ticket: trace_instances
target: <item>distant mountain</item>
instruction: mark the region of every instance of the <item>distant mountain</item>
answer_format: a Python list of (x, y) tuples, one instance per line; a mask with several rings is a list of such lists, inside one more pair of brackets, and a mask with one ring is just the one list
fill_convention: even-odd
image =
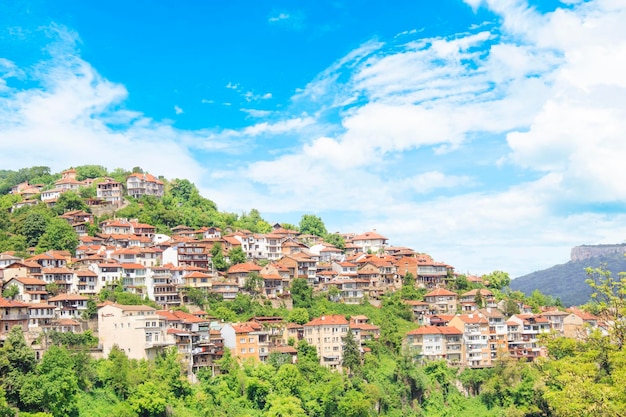
[[(619, 272), (626, 271), (626, 257), (621, 253), (605, 253), (600, 255), (582, 259), (572, 256), (577, 260), (572, 260), (564, 264), (554, 266), (544, 270), (531, 273), (512, 280), (510, 286), (512, 290), (519, 290), (529, 295), (537, 288), (543, 293), (560, 299), (565, 306), (585, 304), (590, 299), (591, 289), (585, 282), (587, 278), (585, 270), (588, 266), (593, 268), (602, 266), (611, 271), (616, 278)], [(571, 252), (574, 256), (575, 249)]]

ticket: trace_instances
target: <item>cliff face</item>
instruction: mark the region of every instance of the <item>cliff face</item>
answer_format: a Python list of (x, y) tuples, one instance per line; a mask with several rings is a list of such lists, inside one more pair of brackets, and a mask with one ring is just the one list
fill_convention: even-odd
[(626, 253), (626, 243), (624, 244), (617, 244), (595, 245), (583, 245), (572, 248), (570, 257), (571, 261), (577, 261), (600, 257), (608, 256), (616, 254), (620, 254), (622, 255)]

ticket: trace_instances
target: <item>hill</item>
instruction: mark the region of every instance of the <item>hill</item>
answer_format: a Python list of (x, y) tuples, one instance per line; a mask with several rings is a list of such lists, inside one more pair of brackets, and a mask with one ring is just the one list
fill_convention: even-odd
[(612, 272), (615, 278), (620, 271), (626, 271), (626, 258), (620, 253), (614, 253), (583, 259), (573, 260), (561, 265), (556, 265), (547, 269), (531, 273), (512, 280), (510, 286), (512, 290), (519, 290), (529, 295), (536, 289), (545, 294), (560, 298), (563, 304), (567, 306), (585, 304), (589, 299), (592, 291), (586, 282), (587, 276), (584, 270), (588, 267), (604, 267)]

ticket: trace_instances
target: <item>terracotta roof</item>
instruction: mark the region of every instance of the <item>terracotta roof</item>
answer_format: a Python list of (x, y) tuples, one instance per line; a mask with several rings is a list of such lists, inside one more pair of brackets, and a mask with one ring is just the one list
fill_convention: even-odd
[(426, 335), (435, 334), (456, 335), (461, 335), (464, 333), (458, 329), (453, 327), (443, 326), (423, 326), (416, 329), (408, 332), (407, 335)]
[(246, 263), (237, 264), (232, 266), (228, 269), (228, 273), (246, 273), (250, 272), (261, 271), (262, 269), (261, 267), (255, 264), (250, 262), (246, 262)]
[(24, 303), (17, 301), (12, 300), (8, 300), (2, 297), (0, 297), (0, 307), (5, 308), (11, 308), (28, 307), (28, 305)]
[(305, 326), (311, 326), (334, 325), (349, 325), (349, 323), (343, 315), (328, 315), (322, 316), (314, 319), (304, 325)]
[(424, 295), (424, 297), (443, 296), (457, 296), (457, 294), (453, 292), (443, 288), (438, 288)]
[(89, 299), (88, 297), (82, 295), (76, 294), (65, 293), (61, 293), (47, 300), (52, 302), (55, 301), (85, 301)]
[(379, 234), (374, 231), (370, 231), (356, 236), (351, 239), (352, 242), (356, 241), (365, 240), (388, 240), (387, 238)]

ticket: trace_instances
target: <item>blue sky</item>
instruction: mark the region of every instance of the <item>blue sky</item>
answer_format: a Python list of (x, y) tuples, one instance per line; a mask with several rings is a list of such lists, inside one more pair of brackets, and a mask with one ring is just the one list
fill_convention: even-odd
[(515, 276), (567, 261), (572, 245), (624, 241), (626, 189), (622, 167), (626, 152), (626, 2), (617, 0), (569, 1), (473, 0), (362, 2), (320, 1), (149, 2), (21, 1), (0, 3), (0, 166), (13, 169), (46, 164), (56, 171), (75, 165), (93, 163), (111, 168), (141, 166), (155, 175), (192, 180), (222, 210), (241, 212), (257, 207), (268, 221), (297, 223), (305, 212), (320, 215), (330, 231), (359, 232), (375, 229), (396, 245), (409, 246), (455, 266), (460, 272), (482, 273), (501, 268)]

